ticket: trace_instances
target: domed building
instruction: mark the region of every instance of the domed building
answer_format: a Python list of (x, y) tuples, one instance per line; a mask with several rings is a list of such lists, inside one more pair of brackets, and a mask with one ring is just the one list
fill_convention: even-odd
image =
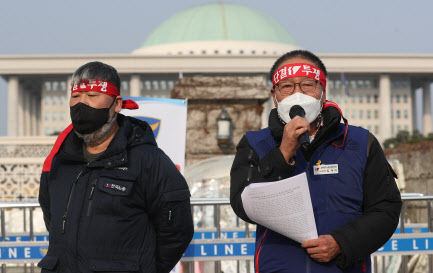
[(248, 56), (281, 55), (291, 50), (298, 48), (292, 36), (280, 25), (270, 17), (246, 6), (226, 3), (212, 3), (187, 9), (171, 17), (155, 29), (146, 40), (141, 48), (134, 50), (132, 54), (151, 55), (178, 55), (235, 56)]

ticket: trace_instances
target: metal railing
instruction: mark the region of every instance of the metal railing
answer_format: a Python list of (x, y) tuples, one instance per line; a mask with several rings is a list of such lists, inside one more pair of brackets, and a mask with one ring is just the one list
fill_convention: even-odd
[[(5, 243), (7, 234), (6, 227), (5, 211), (9, 209), (20, 209), (24, 210), (24, 219), (23, 217), (24, 230), (27, 230), (26, 216), (25, 211), (28, 209), (29, 213), (28, 234), (31, 242), (35, 239), (34, 224), (34, 212), (35, 208), (39, 208), (39, 203), (35, 202), (0, 202), (0, 214), (1, 222), (0, 224), (2, 239)], [(400, 226), (401, 233), (404, 234), (408, 221), (407, 213), (408, 209), (408, 202), (417, 201), (423, 201), (427, 202), (427, 223), (428, 233), (433, 232), (433, 195), (411, 194), (402, 194), (403, 205), (401, 213)], [(221, 239), (221, 206), (230, 206), (229, 198), (211, 198), (201, 199), (193, 198), (191, 201), (192, 209), (193, 211), (195, 206), (213, 206), (214, 215), (214, 222), (216, 233), (216, 238), (211, 240), (222, 241), (225, 239)], [(385, 272), (385, 263), (382, 255), (382, 267), (379, 271), (378, 264), (378, 260), (382, 254), (376, 253), (373, 255), (372, 268), (375, 273)], [(408, 255), (402, 255), (401, 272), (404, 273), (408, 273)], [(221, 273), (221, 259), (215, 261), (215, 273)], [(433, 273), (433, 254), (429, 254), (429, 272)], [(245, 235), (248, 239), (250, 232), (250, 227), (248, 223), (245, 223)], [(190, 273), (194, 273), (194, 266), (193, 262), (189, 262), (188, 268)], [(247, 259), (246, 266), (246, 272), (251, 273), (250, 263)], [(6, 273), (6, 265), (4, 262), (1, 267), (2, 269), (2, 273)], [(35, 264), (31, 263), (30, 268), (30, 272), (34, 272), (35, 268)], [(237, 262), (237, 270), (239, 273), (239, 259)], [(239, 226), (239, 219), (237, 219), (237, 226)], [(25, 272), (27, 272), (27, 268), (25, 265)]]
[[(399, 225), (401, 234), (405, 234), (405, 228), (408, 221), (408, 214), (407, 216), (408, 208), (408, 202), (415, 201), (423, 201), (427, 202), (427, 227), (428, 233), (433, 232), (433, 218), (432, 209), (433, 195), (424, 195), (420, 193), (406, 193), (402, 194), (402, 198), (403, 202), (402, 208), (400, 216), (400, 221)], [(408, 269), (409, 255), (402, 255), (401, 270), (402, 273), (408, 273)], [(433, 273), (433, 254), (428, 254), (428, 258), (429, 262), (428, 271), (429, 273)], [(378, 272), (377, 260), (377, 256), (374, 256), (373, 261), (373, 266), (374, 272)], [(383, 258), (382, 261), (382, 273), (385, 273), (385, 263)]]

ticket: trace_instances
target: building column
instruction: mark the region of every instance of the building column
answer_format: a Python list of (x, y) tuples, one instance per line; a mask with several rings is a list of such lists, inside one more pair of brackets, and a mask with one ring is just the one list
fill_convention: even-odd
[(381, 107), (380, 114), (381, 123), (380, 134), (380, 143), (392, 137), (392, 133), (391, 127), (392, 129), (391, 110), (391, 84), (389, 75), (381, 75), (380, 78), (379, 88), (380, 96), (380, 103)]
[(432, 118), (431, 103), (430, 86), (431, 82), (424, 83), (423, 90), (423, 132), (422, 132), (424, 136), (426, 136), (430, 133), (432, 133)]
[(25, 110), (24, 112), (25, 97), (24, 99), (25, 94), (23, 88), (23, 86), (21, 85), (18, 90), (18, 136), (24, 136), (25, 128)]
[(31, 134), (31, 93), (29, 89), (27, 93), (23, 88), (24, 102), (24, 108), (23, 106), (24, 114), (24, 136), (30, 136)]
[(417, 106), (416, 97), (416, 88), (414, 88), (411, 84), (411, 92), (410, 90), (411, 98), (411, 104), (412, 122), (412, 131), (410, 132), (411, 136), (415, 130), (418, 130), (419, 126), (417, 119), (418, 114), (417, 113), (419, 110)]
[(18, 136), (18, 105), (19, 85), (19, 81), (18, 77), (10, 77), (8, 81), (8, 117), (7, 119), (8, 123), (8, 127), (7, 132), (8, 136)]
[(37, 100), (36, 95), (37, 94), (33, 93), (31, 95), (31, 134), (32, 136), (36, 136), (38, 135), (38, 131), (37, 129), (38, 125), (37, 116)]
[(141, 96), (140, 87), (140, 76), (136, 75), (132, 75), (130, 79), (130, 96), (137, 97)]
[(43, 135), (42, 120), (42, 91), (38, 91), (38, 92), (35, 99), (36, 101), (36, 115), (37, 125), (36, 127), (38, 137)]

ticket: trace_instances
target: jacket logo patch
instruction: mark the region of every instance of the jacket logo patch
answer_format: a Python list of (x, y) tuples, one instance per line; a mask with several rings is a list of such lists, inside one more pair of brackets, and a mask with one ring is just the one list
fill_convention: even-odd
[(161, 126), (161, 122), (163, 122), (159, 119), (153, 118), (152, 117), (138, 116), (133, 116), (133, 117), (146, 122), (149, 124), (154, 134), (155, 140), (157, 139)]
[(127, 189), (127, 187), (118, 185), (113, 183), (105, 183), (104, 186), (106, 188), (108, 188), (116, 190), (123, 192), (125, 192)]

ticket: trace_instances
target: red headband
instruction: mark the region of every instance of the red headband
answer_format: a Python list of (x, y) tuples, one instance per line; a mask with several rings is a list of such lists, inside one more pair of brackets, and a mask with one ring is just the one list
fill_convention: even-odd
[(320, 82), (324, 89), (326, 89), (326, 79), (325, 75), (322, 70), (312, 65), (303, 63), (297, 63), (293, 64), (286, 65), (280, 68), (274, 73), (273, 78), (273, 84), (274, 86), (283, 80), (288, 78), (299, 77), (307, 77), (316, 80)]
[(71, 93), (87, 91), (91, 91), (98, 92), (114, 97), (116, 97), (120, 95), (120, 94), (117, 88), (112, 84), (110, 82), (97, 80), (88, 80), (90, 81), (81, 82), (80, 85), (76, 84), (72, 85)]
[[(99, 92), (107, 95), (112, 97), (116, 97), (120, 95), (120, 94), (117, 88), (112, 84), (110, 82), (98, 80), (90, 80), (88, 81), (84, 81), (79, 84), (81, 85), (75, 84), (73, 85), (71, 89), (71, 93), (88, 91)], [(128, 99), (129, 100), (123, 100), (122, 103), (122, 108), (127, 109), (137, 109), (139, 108), (138, 104), (133, 101)]]

